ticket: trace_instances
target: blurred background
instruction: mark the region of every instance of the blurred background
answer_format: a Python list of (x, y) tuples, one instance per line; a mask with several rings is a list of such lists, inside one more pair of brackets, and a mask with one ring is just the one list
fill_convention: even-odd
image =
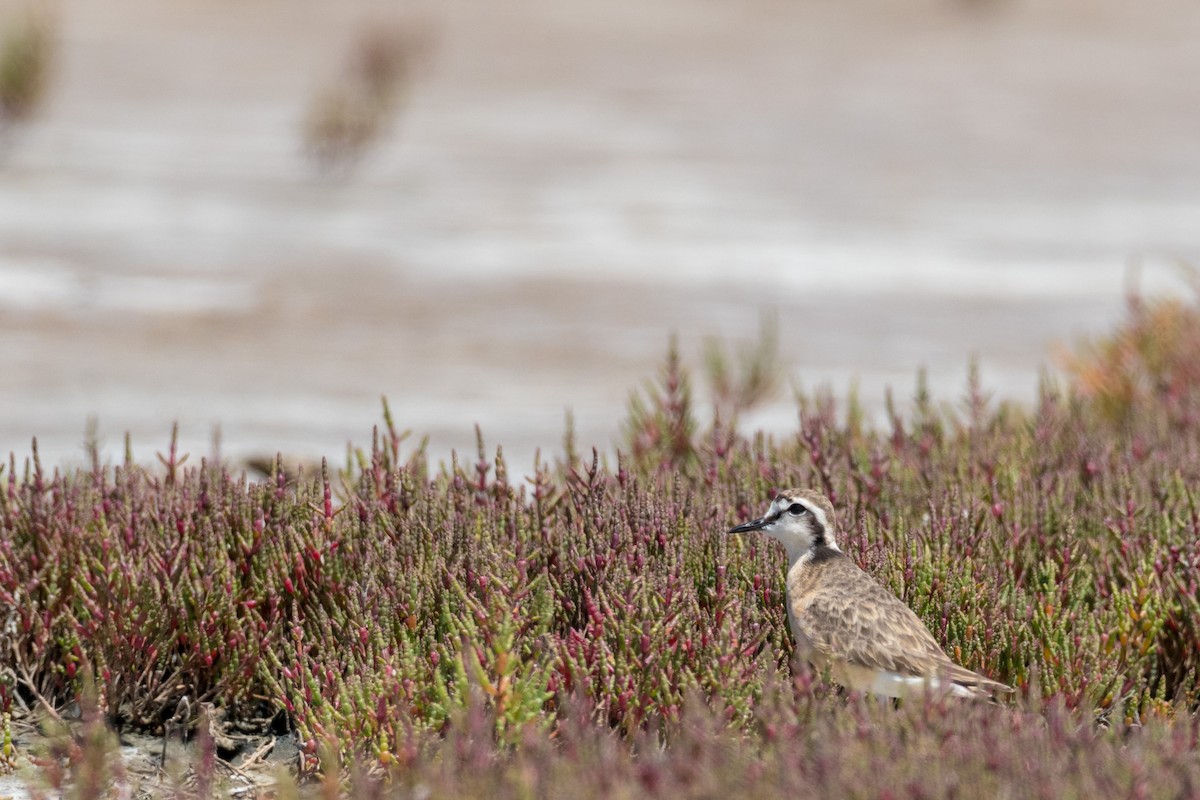
[[(1119, 319), (1133, 265), (1142, 291), (1180, 291), (1176, 263), (1200, 260), (1200, 9), (1188, 0), (737, 0), (442, 0), (410, 3), (313, 0), (63, 0), (55, 5), (2, 0), (0, 75), (0, 452), (26, 455), (36, 434), (44, 460), (81, 463), (89, 418), (106, 455), (120, 459), (126, 430), (140, 459), (162, 450), (177, 419), (183, 449), (207, 455), (218, 426), (223, 455), (343, 456), (348, 441), (366, 445), (386, 394), (398, 427), (429, 435), (434, 458), (474, 448), (474, 423), (523, 470), (538, 446), (557, 453), (570, 408), (580, 446), (613, 447), (631, 390), (656, 372), (673, 331), (686, 361), (698, 362), (705, 338), (752, 341), (765, 315), (776, 317), (786, 385), (829, 386), (844, 395), (855, 381), (867, 409), (879, 413), (887, 384), (908, 399), (921, 365), (937, 398), (959, 397), (972, 355), (995, 394), (1029, 403), (1054, 351)], [(782, 433), (796, 428), (796, 408), (786, 390), (743, 423)]]

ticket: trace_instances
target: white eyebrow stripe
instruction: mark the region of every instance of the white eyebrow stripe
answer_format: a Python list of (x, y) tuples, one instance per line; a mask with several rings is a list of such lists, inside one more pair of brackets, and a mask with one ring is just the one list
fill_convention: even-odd
[(828, 522), (824, 512), (818, 505), (805, 501), (800, 501), (815, 517), (824, 531), (829, 532)]
[(832, 535), (826, 514), (820, 506), (806, 499), (798, 497), (789, 497), (785, 495), (780, 495), (773, 500), (768, 511), (767, 517), (785, 512), (793, 503), (799, 503), (812, 513), (821, 527), (828, 535)]

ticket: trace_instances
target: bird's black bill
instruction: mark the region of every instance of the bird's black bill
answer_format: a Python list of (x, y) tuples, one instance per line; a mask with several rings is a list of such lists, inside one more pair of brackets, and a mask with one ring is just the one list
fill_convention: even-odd
[(768, 524), (768, 520), (764, 517), (737, 526), (729, 530), (729, 534), (751, 532), (760, 530)]

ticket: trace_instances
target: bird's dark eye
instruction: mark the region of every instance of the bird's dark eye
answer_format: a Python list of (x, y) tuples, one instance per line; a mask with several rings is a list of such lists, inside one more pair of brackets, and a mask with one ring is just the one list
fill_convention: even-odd
[(803, 505), (799, 503), (794, 503), (788, 508), (788, 512), (793, 515), (798, 516), (806, 513), (808, 509)]

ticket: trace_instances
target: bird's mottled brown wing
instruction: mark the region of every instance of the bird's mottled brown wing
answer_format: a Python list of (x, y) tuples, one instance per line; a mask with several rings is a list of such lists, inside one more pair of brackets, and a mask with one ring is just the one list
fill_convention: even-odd
[(847, 558), (839, 557), (822, 564), (816, 585), (792, 587), (793, 616), (798, 635), (805, 638), (823, 661), (926, 678), (943, 678), (968, 685), (992, 685), (991, 681), (954, 663), (912, 610)]

